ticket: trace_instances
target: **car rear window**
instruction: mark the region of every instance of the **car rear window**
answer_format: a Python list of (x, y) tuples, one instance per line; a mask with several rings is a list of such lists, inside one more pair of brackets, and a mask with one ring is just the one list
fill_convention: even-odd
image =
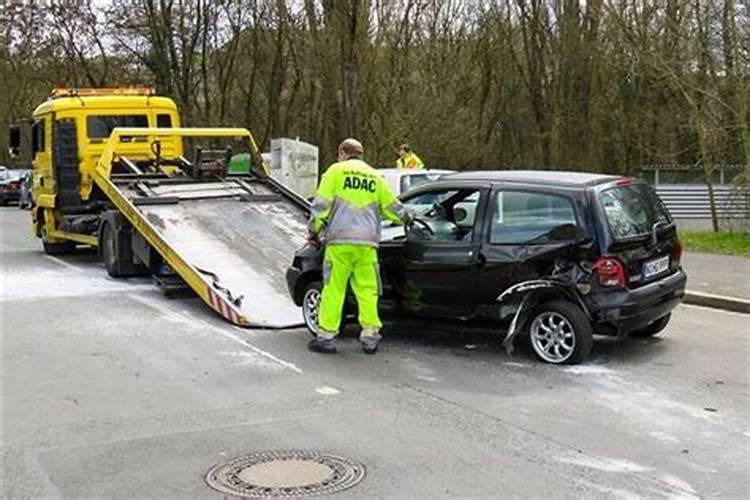
[(560, 240), (559, 234), (570, 234), (572, 238), (577, 227), (576, 214), (572, 200), (567, 197), (544, 193), (513, 191), (502, 191), (497, 194), (495, 203), (490, 236), (490, 243), (495, 244), (513, 245), (518, 244), (545, 244)]
[(148, 127), (148, 120), (146, 115), (100, 115), (96, 116), (87, 116), (87, 134), (90, 139), (101, 139), (109, 137), (113, 129), (117, 127), (124, 127), (143, 128)]
[(615, 240), (623, 240), (650, 235), (656, 222), (671, 223), (671, 218), (665, 206), (654, 192), (648, 185), (640, 183), (635, 184), (621, 185), (606, 189), (599, 194), (599, 198), (612, 234)]

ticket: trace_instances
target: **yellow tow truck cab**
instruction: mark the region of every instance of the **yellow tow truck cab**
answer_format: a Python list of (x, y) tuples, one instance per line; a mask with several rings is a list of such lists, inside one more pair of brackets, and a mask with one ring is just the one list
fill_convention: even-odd
[[(61, 227), (63, 212), (85, 212), (98, 196), (93, 180), (95, 168), (112, 130), (117, 127), (156, 128), (180, 127), (178, 108), (170, 98), (156, 96), (151, 89), (134, 88), (129, 89), (55, 89), (46, 101), (39, 105), (32, 114), (31, 149), (34, 178), (32, 191), (35, 204), (32, 211), (32, 231), (42, 239), (45, 246), (59, 244), (69, 240), (95, 245), (95, 238), (75, 237), (74, 232)], [(135, 160), (153, 157), (152, 144), (146, 141), (133, 140), (131, 144), (122, 144), (119, 150)], [(182, 139), (166, 137), (161, 142), (161, 154), (166, 157), (178, 157), (182, 155)], [(63, 239), (61, 232), (74, 237)]]

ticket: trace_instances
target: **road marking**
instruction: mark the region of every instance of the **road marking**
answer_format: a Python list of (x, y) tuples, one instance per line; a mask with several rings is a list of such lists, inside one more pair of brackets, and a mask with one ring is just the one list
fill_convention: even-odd
[(211, 328), (215, 331), (236, 342), (248, 348), (254, 352), (271, 360), (299, 374), (303, 374), (303, 371), (293, 363), (286, 361), (274, 355), (251, 344), (245, 340), (230, 333), (225, 331), (218, 327), (210, 324), (203, 320), (202, 321), (205, 325)]
[(315, 388), (316, 392), (322, 395), (334, 395), (339, 394), (342, 392), (341, 391), (335, 388), (328, 386), (322, 386)]
[(84, 271), (84, 269), (78, 266), (74, 265), (59, 258), (54, 256), (45, 254), (43, 257), (64, 267), (68, 269), (80, 272)]
[(203, 319), (194, 317), (183, 311), (176, 311), (165, 304), (158, 301), (150, 301), (135, 294), (129, 294), (132, 299), (145, 305), (155, 310), (180, 323), (188, 323), (193, 327), (197, 322), (207, 327), (250, 350), (255, 353), (272, 361), (299, 374), (304, 373), (301, 369), (295, 365), (251, 344), (247, 341)]

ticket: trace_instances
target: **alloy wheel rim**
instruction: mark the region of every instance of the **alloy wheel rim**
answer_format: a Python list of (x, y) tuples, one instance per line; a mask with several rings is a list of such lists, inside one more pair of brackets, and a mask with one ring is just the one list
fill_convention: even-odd
[(564, 362), (571, 357), (575, 348), (575, 331), (571, 324), (565, 316), (555, 311), (547, 311), (540, 314), (533, 320), (530, 331), (532, 346), (537, 354), (545, 361), (552, 363), (560, 363)]
[(318, 323), (320, 303), (321, 293), (318, 289), (310, 289), (305, 294), (303, 301), (303, 314), (306, 325), (310, 331), (317, 335), (318, 331)]

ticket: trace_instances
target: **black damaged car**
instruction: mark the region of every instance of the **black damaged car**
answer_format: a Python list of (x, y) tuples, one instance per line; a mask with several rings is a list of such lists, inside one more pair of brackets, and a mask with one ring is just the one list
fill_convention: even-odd
[[(680, 264), (682, 250), (673, 218), (648, 184), (631, 178), (573, 172), (531, 171), (492, 171), (454, 174), (408, 193), (402, 200), (416, 215), (415, 223), (408, 229), (384, 224), (380, 254), (383, 295), (379, 304), (385, 320), (417, 318), (427, 321), (455, 320), (495, 325), (509, 351), (517, 334), (526, 334), (536, 355), (546, 363), (571, 364), (583, 361), (592, 349), (594, 335), (649, 337), (666, 328), (671, 312), (683, 298), (687, 278)], [(307, 327), (315, 334), (321, 286), (322, 252), (308, 246), (297, 252), (287, 274), (288, 289), (297, 305), (301, 306)], [(357, 307), (353, 300), (348, 300), (347, 308)]]

